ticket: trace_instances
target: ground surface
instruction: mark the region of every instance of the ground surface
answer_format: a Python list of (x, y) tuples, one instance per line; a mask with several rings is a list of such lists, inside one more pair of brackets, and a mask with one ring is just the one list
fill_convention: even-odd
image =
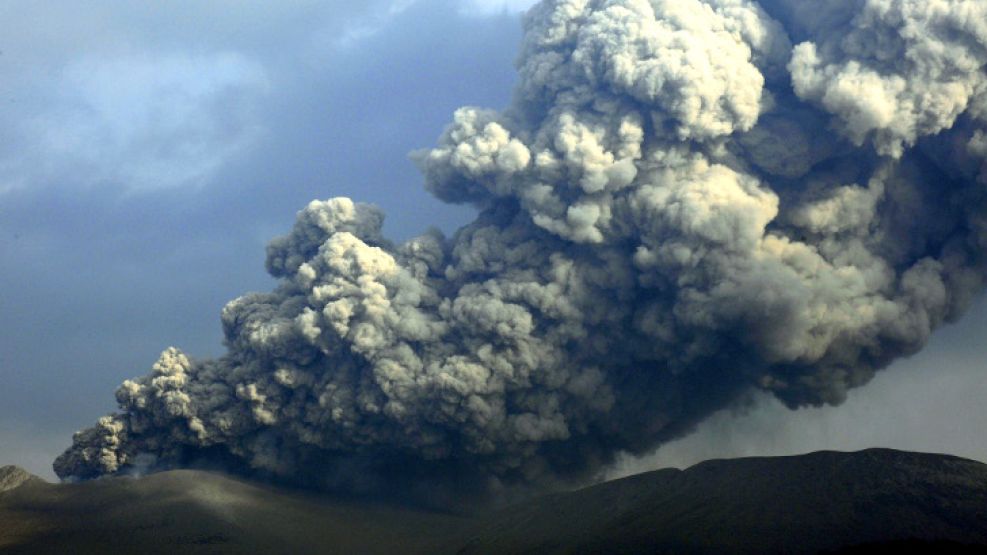
[(186, 470), (161, 473), (141, 478), (113, 478), (78, 484), (51, 485), (10, 466), (0, 470), (0, 553), (547, 553), (740, 553), (837, 551), (862, 544), (853, 553), (902, 551), (904, 540), (929, 552), (987, 552), (987, 465), (954, 457), (874, 449), (855, 453), (823, 452), (794, 457), (753, 458), (704, 462), (684, 471), (671, 469), (647, 473), (572, 492), (539, 497), (524, 503), (471, 517), (315, 495), (255, 484), (212, 473)]

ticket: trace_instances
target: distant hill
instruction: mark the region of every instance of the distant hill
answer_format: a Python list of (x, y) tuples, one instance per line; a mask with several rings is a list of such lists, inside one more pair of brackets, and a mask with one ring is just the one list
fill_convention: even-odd
[(27, 482), (44, 482), (41, 479), (16, 466), (5, 466), (0, 468), (0, 493), (16, 488)]
[(821, 452), (801, 456), (707, 461), (683, 471), (667, 468), (571, 492), (545, 496), (479, 516), (469, 517), (308, 494), (249, 483), (209, 472), (172, 471), (139, 478), (113, 478), (78, 484), (50, 485), (19, 470), (0, 469), (0, 484), (20, 483), (11, 487), (0, 486), (0, 553), (462, 553), (738, 553), (897, 552), (918, 547), (929, 553), (987, 553), (987, 465), (955, 457), (876, 449), (853, 453)]

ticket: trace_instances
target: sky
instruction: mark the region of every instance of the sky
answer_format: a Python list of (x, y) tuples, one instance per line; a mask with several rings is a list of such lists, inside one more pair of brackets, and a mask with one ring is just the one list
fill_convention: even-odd
[[(171, 2), (168, 7), (109, 1), (89, 3), (8, 1), (0, 4), (0, 464), (17, 464), (51, 480), (50, 462), (71, 443), (71, 434), (114, 408), (113, 390), (125, 379), (144, 374), (164, 348), (174, 345), (199, 358), (223, 353), (219, 313), (225, 302), (246, 292), (269, 290), (274, 282), (264, 271), (264, 244), (289, 230), (295, 213), (313, 199), (346, 196), (379, 205), (388, 216), (383, 231), (394, 240), (407, 239), (434, 225), (449, 233), (472, 218), (471, 208), (444, 204), (428, 195), (408, 152), (433, 145), (455, 109), (465, 105), (504, 108), (517, 79), (513, 66), (521, 36), (520, 13), (532, 2), (471, 0), (373, 0), (365, 2)], [(987, 413), (984, 409), (987, 303), (980, 300), (960, 323), (941, 329), (924, 351), (883, 371), (870, 385), (851, 392), (845, 405), (789, 411), (763, 394), (703, 422), (695, 433), (642, 458), (622, 460), (611, 475), (693, 463), (711, 457), (782, 454), (879, 446), (951, 453), (987, 461)]]

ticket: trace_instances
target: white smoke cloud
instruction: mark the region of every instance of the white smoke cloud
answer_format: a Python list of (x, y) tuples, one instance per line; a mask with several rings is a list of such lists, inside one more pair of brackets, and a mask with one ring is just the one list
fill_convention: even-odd
[[(975, 102), (982, 104), (987, 88), (987, 76), (983, 71), (983, 45), (987, 35), (987, 25), (980, 6), (970, 1), (912, 1), (866, 2), (852, 15), (846, 28), (839, 32), (829, 29), (810, 28), (810, 38), (794, 47), (789, 66), (796, 94), (802, 99), (819, 104), (833, 116), (834, 123), (856, 145), (870, 139), (879, 154), (897, 157), (920, 138), (938, 133), (953, 126), (957, 118)], [(974, 105), (973, 116), (983, 116), (982, 109)]]
[(313, 202), (299, 213), (294, 229), (268, 246), (267, 269), (282, 282), (272, 293), (246, 295), (227, 304), (222, 316), (229, 352), (220, 359), (197, 361), (169, 348), (148, 376), (124, 383), (116, 394), (122, 410), (75, 436), (74, 445), (54, 463), (59, 476), (88, 477), (120, 471), (147, 454), (166, 467), (209, 460), (327, 487), (379, 490), (398, 485), (406, 492), (436, 484), (458, 491), (584, 479), (624, 452), (639, 453), (691, 430), (695, 424), (754, 387), (792, 406), (837, 404), (894, 359), (919, 350), (936, 327), (960, 316), (984, 282), (985, 212), (984, 68), (987, 63), (987, 4), (957, 0), (928, 3), (888, 0), (831, 1), (810, 12), (801, 2), (732, 0), (556, 0), (539, 3), (527, 15), (514, 104), (502, 112), (469, 107), (458, 110), (435, 148), (414, 153), (428, 189), (444, 201), (476, 205), (481, 215), (448, 239), (435, 230), (399, 246), (381, 237), (381, 211), (343, 198)]

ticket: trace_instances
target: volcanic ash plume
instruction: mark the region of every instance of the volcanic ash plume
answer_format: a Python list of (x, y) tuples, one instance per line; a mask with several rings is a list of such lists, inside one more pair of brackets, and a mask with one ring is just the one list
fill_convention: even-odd
[(555, 0), (535, 6), (526, 17), (514, 103), (502, 112), (467, 107), (458, 110), (434, 149), (414, 153), (429, 191), (446, 202), (473, 204), (479, 217), (448, 239), (435, 230), (398, 246), (381, 237), (382, 213), (344, 198), (313, 202), (301, 211), (291, 232), (268, 245), (267, 268), (281, 283), (272, 293), (244, 295), (228, 304), (221, 315), (229, 354), (215, 360), (193, 360), (174, 348), (165, 351), (148, 376), (123, 383), (116, 395), (121, 410), (74, 436), (74, 444), (54, 464), (60, 477), (90, 478), (148, 464), (166, 468), (215, 460), (233, 468), (331, 488), (404, 491), (439, 485), (455, 491), (557, 484), (590, 476), (620, 452), (641, 453), (684, 432), (752, 387), (769, 391), (790, 406), (837, 404), (895, 358), (918, 351), (938, 325), (958, 317), (984, 284), (987, 222), (987, 3), (980, 0)]

